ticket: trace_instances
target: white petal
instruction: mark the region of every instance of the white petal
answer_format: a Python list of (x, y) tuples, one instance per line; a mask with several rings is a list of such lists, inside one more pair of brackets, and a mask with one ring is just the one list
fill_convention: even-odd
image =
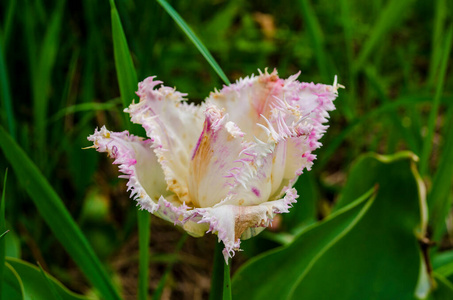
[(206, 117), (203, 129), (199, 138), (191, 159), (189, 171), (189, 194), (192, 201), (196, 207), (209, 207), (218, 203), (226, 197), (231, 187), (235, 186), (236, 182), (235, 178), (231, 174), (243, 168), (243, 163), (241, 160), (241, 153), (245, 146), (243, 143), (243, 133), (232, 123), (228, 121), (228, 116), (223, 114), (219, 109), (212, 105), (208, 105), (205, 113)]
[(202, 112), (204, 108), (200, 106), (188, 105), (183, 98), (184, 94), (178, 92), (173, 88), (162, 86), (156, 90), (154, 87), (162, 82), (154, 81), (153, 77), (149, 77), (139, 84), (139, 90), (137, 93), (140, 97), (140, 102), (132, 105), (124, 111), (130, 113), (132, 122), (140, 124), (144, 127), (148, 135), (152, 140), (152, 144), (159, 161), (162, 165), (169, 190), (175, 193), (183, 201), (190, 204), (190, 199), (188, 196), (188, 190), (189, 166), (192, 150), (196, 144), (203, 125), (203, 121)]
[[(275, 214), (282, 213), (287, 213), (298, 196), (295, 189), (289, 189), (285, 197), (281, 199), (262, 203), (262, 204), (250, 206), (224, 205), (219, 205), (213, 208), (199, 209), (199, 216), (193, 218), (195, 220), (199, 219), (199, 223), (208, 223), (210, 227), (210, 231), (217, 234), (220, 240), (224, 243), (225, 247), (223, 251), (225, 261), (228, 262), (228, 258), (234, 256), (234, 251), (239, 250), (241, 238), (248, 238), (259, 233), (264, 228), (270, 225)], [(246, 236), (242, 235), (246, 232)]]
[(224, 86), (220, 92), (217, 91), (211, 94), (206, 100), (207, 103), (211, 103), (219, 107), (224, 107), (230, 116), (230, 120), (236, 124), (246, 135), (246, 139), (252, 142), (254, 136), (260, 139), (265, 135), (262, 129), (256, 126), (257, 123), (266, 125), (265, 121), (261, 116), (269, 117), (272, 108), (272, 104), (275, 100), (274, 96), (281, 96), (284, 81), (277, 76), (276, 70), (270, 74), (266, 72), (259, 76), (253, 76), (244, 78), (229, 86)]
[(131, 197), (135, 198), (142, 208), (154, 213), (159, 207), (157, 203), (161, 195), (166, 196), (170, 194), (166, 189), (166, 184), (161, 167), (158, 163), (155, 155), (151, 147), (151, 141), (147, 140), (131, 135), (126, 131), (118, 133), (109, 131), (103, 126), (100, 130), (96, 130), (94, 134), (87, 138), (94, 143), (94, 147), (100, 152), (107, 152), (109, 156), (115, 159), (114, 164), (119, 164), (119, 170), (126, 175), (120, 176), (129, 180), (127, 184), (129, 190), (131, 190)]

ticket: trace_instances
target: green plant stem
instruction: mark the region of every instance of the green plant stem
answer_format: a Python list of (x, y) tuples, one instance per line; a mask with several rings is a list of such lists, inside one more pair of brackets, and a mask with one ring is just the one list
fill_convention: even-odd
[(150, 234), (150, 213), (145, 210), (139, 210), (137, 211), (139, 238), (139, 269), (138, 292), (138, 299), (143, 300), (147, 300), (148, 290), (149, 268), (149, 250)]
[(224, 263), (224, 260), (222, 252), (223, 248), (223, 244), (221, 242), (217, 242), (215, 248), (214, 256), (213, 269), (211, 279), (211, 287), (209, 300), (216, 300), (221, 299), (223, 291), (223, 286), (222, 284), (224, 275), (223, 272), (222, 267)]
[(232, 298), (231, 293), (231, 289), (230, 270), (230, 266), (225, 261), (224, 264), (224, 271), (223, 278), (224, 276), (223, 283), (223, 300), (231, 300)]

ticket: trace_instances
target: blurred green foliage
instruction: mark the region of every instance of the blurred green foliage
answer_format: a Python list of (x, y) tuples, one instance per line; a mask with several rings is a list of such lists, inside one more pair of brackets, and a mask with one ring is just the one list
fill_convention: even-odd
[[(453, 156), (453, 82), (451, 56), (453, 5), (449, 0), (424, 1), (418, 0), (327, 1), (323, 0), (276, 1), (206, 0), (184, 1), (168, 1), (203, 43), (230, 81), (257, 72), (258, 68), (277, 68), (282, 78), (302, 70), (299, 80), (332, 83), (335, 74), (346, 88), (340, 91), (327, 133), (312, 172), (303, 175), (297, 186), (302, 196), (290, 214), (284, 216), (279, 232), (267, 232), (256, 238), (243, 243), (246, 255), (253, 255), (280, 244), (287, 244), (317, 220), (329, 215), (336, 197), (344, 184), (348, 167), (359, 154), (370, 151), (386, 154), (408, 149), (420, 157), (421, 174), (426, 184), (429, 215), (428, 233), (420, 239), (428, 245), (436, 243), (430, 252), (431, 258), (438, 262), (436, 278), (444, 288), (438, 294), (443, 295), (451, 289), (453, 256), (447, 251), (438, 259), (440, 250), (453, 249), (450, 212), (452, 198)], [(74, 218), (102, 262), (107, 263), (112, 254), (118, 251), (135, 230), (136, 210), (116, 178), (116, 169), (93, 151), (80, 150), (89, 145), (86, 138), (97, 125), (109, 124), (110, 129), (117, 131), (127, 128), (123, 115), (115, 63), (109, 1), (4, 0), (0, 2), (0, 124), (34, 162)], [(190, 101), (200, 102), (215, 88), (220, 88), (223, 81), (183, 31), (156, 1), (130, 1), (116, 0), (116, 4), (138, 79), (154, 75), (167, 84), (189, 94)], [(5, 237), (7, 253), (15, 253), (27, 260), (39, 261), (69, 285), (73, 275), (68, 273), (67, 255), (24, 190), (18, 172), (9, 173), (5, 200), (7, 228), (11, 230)], [(0, 174), (11, 164), (1, 152), (0, 157)]]

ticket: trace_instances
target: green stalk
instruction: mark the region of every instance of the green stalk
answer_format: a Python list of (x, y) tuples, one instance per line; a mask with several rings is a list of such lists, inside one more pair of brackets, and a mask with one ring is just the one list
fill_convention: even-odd
[(142, 300), (146, 300), (148, 295), (149, 264), (149, 253), (150, 231), (150, 213), (145, 210), (137, 210), (138, 225), (139, 241), (139, 268), (138, 291), (138, 299)]
[(222, 266), (225, 264), (222, 252), (223, 248), (223, 243), (217, 242), (215, 247), (213, 267), (211, 283), (211, 288), (210, 293), (209, 300), (214, 300), (221, 299), (223, 292), (223, 286), (222, 284), (224, 275), (223, 273)]
[(232, 298), (231, 293), (231, 289), (230, 270), (230, 266), (225, 261), (224, 264), (224, 271), (223, 290), (223, 300), (231, 300)]

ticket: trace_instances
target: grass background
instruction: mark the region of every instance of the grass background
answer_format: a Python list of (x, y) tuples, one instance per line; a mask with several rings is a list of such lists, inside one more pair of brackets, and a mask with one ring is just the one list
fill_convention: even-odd
[[(453, 163), (453, 80), (451, 64), (452, 2), (447, 0), (427, 1), (402, 0), (346, 1), (206, 1), (169, 1), (204, 44), (230, 81), (257, 72), (258, 68), (277, 68), (281, 77), (287, 77), (301, 70), (300, 81), (332, 83), (335, 74), (346, 88), (340, 91), (327, 133), (313, 170), (304, 180), (300, 195), (317, 199), (309, 212), (297, 210), (284, 218), (278, 231), (285, 234), (300, 225), (297, 218), (309, 213), (314, 218), (326, 217), (344, 181), (349, 164), (361, 153), (371, 151), (387, 155), (406, 148), (420, 157), (419, 169), (428, 187), (431, 219), (430, 235), (442, 249), (452, 248), (451, 217), (444, 221), (450, 210)], [(107, 125), (110, 130), (120, 131), (128, 127), (123, 114), (114, 59), (109, 1), (21, 1), (7, 0), (0, 3), (0, 68), (1, 124), (37, 166), (62, 200), (113, 279), (121, 283), (123, 295), (135, 298), (138, 254), (136, 208), (125, 192), (125, 182), (117, 179), (117, 170), (108, 159), (91, 150), (80, 150), (89, 145), (86, 138), (98, 126)], [(223, 81), (163, 8), (156, 1), (115, 1), (139, 80), (154, 74), (166, 84), (188, 93), (190, 101), (200, 102), (215, 88), (221, 88)], [(7, 253), (41, 264), (70, 288), (86, 293), (89, 285), (49, 228), (43, 215), (24, 190), (16, 173), (10, 172), (6, 186), (6, 217), (8, 230)], [(214, 238), (198, 239), (188, 238), (171, 226), (152, 217), (150, 257), (151, 290), (157, 289), (162, 275), (168, 272), (164, 296), (177, 298), (183, 295), (206, 297), (209, 287)], [(247, 251), (234, 262), (238, 265), (247, 257), (275, 246), (285, 235), (265, 234), (243, 245)], [(11, 164), (0, 154), (0, 174)]]

